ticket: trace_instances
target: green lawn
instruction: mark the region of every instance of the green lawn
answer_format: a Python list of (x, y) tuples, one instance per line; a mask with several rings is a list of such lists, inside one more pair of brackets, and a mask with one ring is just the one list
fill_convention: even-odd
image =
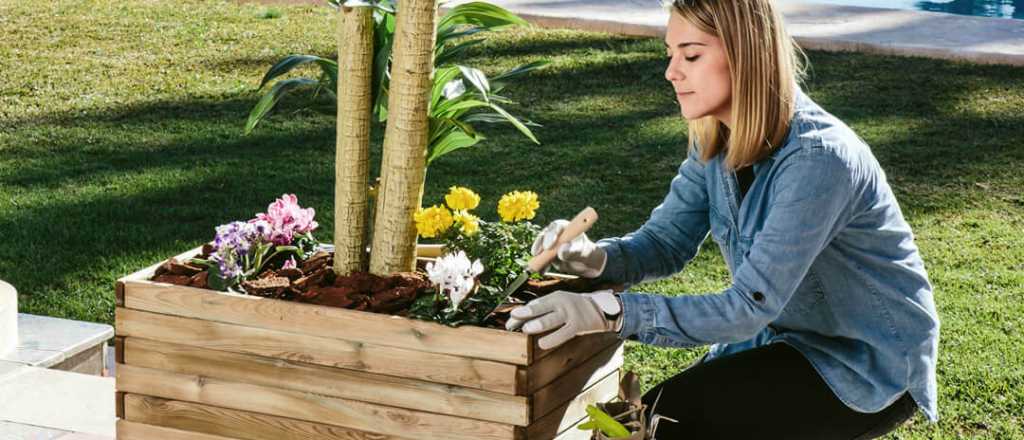
[[(283, 192), (296, 192), (302, 204), (318, 208), (322, 240), (330, 240), (334, 117), (291, 106), (246, 138), (241, 135), (245, 117), (258, 95), (254, 87), (268, 66), (289, 53), (333, 54), (333, 19), (327, 6), (265, 7), (213, 1), (115, 1), (27, 2), (0, 0), (0, 195), (0, 276), (21, 289), (21, 311), (112, 323), (114, 279), (211, 238), (214, 225), (250, 217)], [(939, 368), (941, 423), (932, 426), (919, 417), (891, 438), (1024, 438), (1024, 111), (1024, 69), (891, 57), (810, 52), (813, 73), (805, 88), (820, 104), (849, 123), (871, 145), (885, 169), (916, 235), (932, 280), (943, 325)], [(537, 224), (568, 217), (589, 204), (602, 214), (591, 235), (595, 238), (625, 234), (637, 228), (660, 201), (685, 151), (686, 130), (663, 72), (666, 64), (659, 40), (589, 33), (539, 30), (508, 32), (477, 48), (465, 62), (491, 72), (535, 59), (552, 59), (551, 67), (509, 87), (518, 113), (545, 125), (535, 130), (543, 145), (531, 145), (509, 127), (491, 127), (486, 144), (442, 158), (429, 170), (425, 203), (436, 203), (451, 184), (473, 187), (484, 197), (480, 211), (493, 220), (498, 196), (513, 189), (531, 189), (542, 196)], [(675, 278), (640, 286), (637, 290), (678, 294), (712, 291), (728, 286), (729, 276), (713, 245)], [(703, 351), (652, 348), (629, 342), (627, 364), (643, 376), (646, 388), (683, 368)]]

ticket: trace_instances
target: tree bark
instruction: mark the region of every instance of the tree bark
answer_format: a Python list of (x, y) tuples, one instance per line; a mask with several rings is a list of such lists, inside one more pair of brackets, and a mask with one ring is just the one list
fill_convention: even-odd
[(433, 76), (433, 52), (436, 38), (437, 0), (403, 0), (398, 3), (391, 73), (388, 120), (385, 133), (381, 173), (381, 181), (375, 208), (374, 233), (371, 249), (370, 272), (381, 276), (400, 271), (413, 271), (415, 267), (416, 230), (413, 215), (421, 205), (424, 183), (429, 125), (427, 112)]
[(335, 167), (334, 234), (334, 271), (339, 275), (346, 275), (354, 271), (367, 271), (367, 255), (366, 251), (368, 219), (369, 149), (372, 105), (373, 27), (372, 9), (368, 7), (347, 8), (341, 7), (338, 16), (338, 37), (337, 127)]

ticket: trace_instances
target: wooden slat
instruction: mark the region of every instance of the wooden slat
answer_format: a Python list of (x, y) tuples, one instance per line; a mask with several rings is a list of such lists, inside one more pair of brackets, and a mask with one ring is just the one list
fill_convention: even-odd
[(233, 438), (196, 432), (186, 431), (170, 428), (150, 425), (122, 420), (118, 420), (116, 426), (116, 436), (117, 440), (234, 440)]
[(538, 439), (552, 439), (567, 429), (571, 428), (586, 416), (585, 409), (587, 405), (613, 400), (618, 395), (619, 379), (619, 374), (611, 374), (586, 390), (571, 401), (563, 405), (554, 411), (534, 422), (527, 429), (527, 439), (531, 440)]
[(416, 411), (324, 396), (317, 394), (285, 390), (249, 384), (229, 382), (219, 379), (173, 373), (159, 370), (136, 367), (124, 364), (117, 372), (118, 388), (128, 393), (126, 402), (129, 420), (132, 420), (130, 398), (134, 393), (225, 408), (273, 415), (334, 425), (362, 431), (419, 438), (444, 438), (452, 440), (508, 440), (513, 436), (514, 427), (510, 425)]
[(599, 381), (610, 374), (616, 374), (618, 369), (623, 365), (623, 344), (615, 344), (568, 371), (555, 381), (539, 390), (532, 395), (531, 420), (537, 420)]
[(124, 364), (124, 336), (114, 336), (114, 342), (115, 362), (119, 364)]
[(592, 440), (592, 431), (588, 430), (581, 430), (577, 428), (583, 422), (581, 421), (560, 433), (558, 435), (554, 440)]
[(116, 334), (209, 349), (263, 356), (321, 365), (462, 386), (509, 394), (516, 393), (517, 370), (514, 365), (441, 354), (435, 354), (313, 336), (297, 336), (291, 333), (159, 314), (121, 308), (116, 308)]
[(606, 332), (575, 337), (568, 342), (552, 350), (549, 355), (542, 357), (527, 368), (527, 395), (531, 395), (541, 388), (547, 385), (570, 369), (580, 364), (611, 345), (622, 344), (615, 333)]
[(115, 392), (115, 416), (122, 419), (125, 417), (124, 406), (124, 392)]
[(526, 335), (502, 330), (468, 326), (454, 328), (436, 323), (394, 316), (270, 299), (139, 280), (125, 280), (125, 308), (226, 323), (230, 323), (298, 334), (333, 338), (434, 353), (448, 354), (520, 365), (529, 365), (529, 341)]
[(128, 421), (182, 430), (249, 440), (415, 440), (411, 437), (402, 437), (363, 432), (347, 428), (243, 411), (234, 410), (189, 402), (183, 402), (142, 395), (128, 394), (126, 398), (126, 413)]
[(307, 364), (252, 355), (212, 350), (183, 345), (165, 343), (132, 337), (126, 340), (126, 357), (129, 365), (263, 386), (313, 393), (354, 400), (522, 426), (529, 425), (529, 407), (527, 398), (467, 388), (431, 383), (422, 381)]

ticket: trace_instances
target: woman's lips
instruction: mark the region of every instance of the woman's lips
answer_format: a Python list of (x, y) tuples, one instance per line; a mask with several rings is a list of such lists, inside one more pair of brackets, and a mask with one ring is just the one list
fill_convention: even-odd
[(684, 96), (693, 94), (695, 92), (677, 92), (676, 95), (679, 96)]

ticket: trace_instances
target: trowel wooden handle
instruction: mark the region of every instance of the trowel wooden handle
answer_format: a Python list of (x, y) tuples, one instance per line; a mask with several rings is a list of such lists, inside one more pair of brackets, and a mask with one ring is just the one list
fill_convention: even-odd
[(558, 249), (562, 244), (570, 242), (578, 236), (591, 228), (598, 218), (596, 211), (591, 207), (587, 207), (578, 214), (572, 220), (562, 231), (558, 237), (554, 245), (535, 256), (530, 260), (527, 266), (528, 270), (532, 272), (537, 273), (550, 264), (557, 256)]

